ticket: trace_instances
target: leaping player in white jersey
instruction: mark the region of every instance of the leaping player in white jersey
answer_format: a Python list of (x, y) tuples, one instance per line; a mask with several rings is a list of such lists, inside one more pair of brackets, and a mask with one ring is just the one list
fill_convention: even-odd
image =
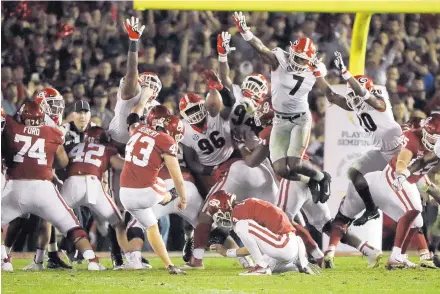
[(129, 18), (124, 25), (129, 37), (129, 50), (127, 60), (127, 71), (125, 76), (121, 79), (119, 89), (117, 93), (117, 102), (115, 108), (115, 115), (109, 125), (109, 134), (114, 142), (119, 151), (123, 154), (126, 145), (129, 139), (129, 134), (126, 120), (131, 111), (139, 101), (141, 93), (141, 87), (148, 87), (152, 89), (154, 93), (146, 107), (146, 112), (159, 103), (155, 100), (162, 87), (161, 82), (156, 74), (151, 72), (138, 73), (138, 43), (145, 26), (140, 27), (138, 18), (131, 17), (131, 22)]
[[(272, 101), (275, 112), (274, 124), (269, 143), (270, 155), (275, 172), (280, 176), (289, 180), (299, 180), (308, 184), (312, 194), (314, 202), (326, 202), (330, 196), (330, 184), (331, 178), (329, 174), (318, 170), (302, 160), (309, 142), (312, 120), (308, 102), (308, 95), (316, 82), (319, 87), (324, 87), (326, 69), (322, 62), (317, 62), (315, 46), (310, 38), (302, 38), (293, 42), (289, 49), (289, 53), (277, 48), (270, 50), (256, 37), (252, 33), (246, 23), (245, 16), (240, 12), (233, 15), (234, 21), (243, 38), (259, 53), (264, 61), (272, 66), (271, 79), (271, 87)], [(316, 67), (312, 66), (311, 62), (319, 65)]]
[(247, 147), (252, 149), (258, 146), (258, 139), (255, 135), (255, 130), (256, 128), (253, 114), (268, 93), (269, 87), (267, 80), (262, 74), (253, 74), (245, 77), (241, 85), (233, 84), (229, 76), (230, 72), (227, 57), (227, 55), (236, 48), (230, 46), (231, 35), (227, 32), (223, 32), (217, 36), (217, 46), (219, 65), (219, 74), (222, 84), (229, 88), (233, 91), (236, 101), (232, 111), (230, 120), (231, 124), (232, 132), (237, 132), (245, 136)]
[(371, 172), (383, 170), (391, 159), (400, 151), (400, 146), (402, 134), (402, 130), (400, 126), (394, 119), (393, 114), (389, 100), (382, 96), (379, 89), (375, 89), (372, 79), (367, 76), (361, 75), (352, 77), (351, 73), (347, 70), (344, 64), (340, 53), (335, 51), (335, 65), (341, 71), (343, 79), (347, 81), (347, 93), (345, 96), (337, 95), (327, 95), (329, 101), (348, 111), (354, 111), (359, 121), (360, 126), (367, 132), (372, 133), (374, 148), (365, 154), (350, 167), (348, 174), (351, 181), (350, 186), (353, 186), (364, 202), (366, 209), (362, 216), (352, 223), (356, 226), (364, 225), (367, 221), (379, 217), (379, 211), (372, 198), (369, 187), (364, 175)]

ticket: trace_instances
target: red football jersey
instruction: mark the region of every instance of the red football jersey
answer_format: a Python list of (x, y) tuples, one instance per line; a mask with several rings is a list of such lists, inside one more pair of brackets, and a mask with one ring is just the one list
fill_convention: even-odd
[[(187, 181), (194, 183), (195, 183), (194, 177), (192, 175), (189, 170), (185, 167), (180, 166), (180, 167), (182, 174), (184, 180)], [(171, 179), (171, 175), (169, 173), (168, 169), (164, 166), (159, 172), (158, 177), (162, 179), (163, 180)]]
[(249, 219), (253, 220), (263, 227), (265, 227), (274, 233), (280, 235), (286, 234), (290, 232), (295, 232), (294, 228), (290, 222), (287, 216), (281, 209), (270, 203), (265, 201), (253, 198), (250, 198), (239, 203), (233, 208), (232, 213), (232, 218), (235, 223), (239, 220), (244, 220)]
[(87, 142), (78, 144), (70, 151), (69, 156), (68, 176), (79, 175), (94, 175), (101, 180), (102, 176), (108, 168), (110, 164), (110, 159), (112, 156), (117, 154), (117, 149), (113, 146), (106, 146), (101, 144), (89, 143)]
[(134, 130), (126, 146), (125, 161), (120, 180), (120, 186), (130, 188), (144, 188), (151, 187), (159, 193), (163, 193), (160, 188), (156, 189), (158, 174), (164, 163), (162, 155), (165, 154), (177, 156), (177, 145), (174, 139), (166, 133), (155, 131), (149, 128), (144, 124), (138, 124)]
[[(403, 147), (409, 150), (413, 153), (413, 157), (408, 166), (408, 167), (412, 165), (416, 160), (421, 158), (431, 151), (426, 148), (422, 142), (422, 133), (421, 129), (417, 129), (413, 130), (409, 130), (403, 133), (404, 135), (402, 143), (402, 147)], [(415, 183), (423, 177), (432, 167), (438, 163), (438, 161), (429, 164), (423, 168), (411, 174), (407, 180), (411, 183)], [(398, 158), (398, 154), (393, 157), (393, 158), (390, 162), (390, 166), (395, 173), (396, 163)]]
[(7, 116), (7, 122), (4, 130), (5, 134), (5, 139), (6, 149), (5, 159), (7, 168), (7, 175), (9, 179), (22, 179), (45, 180), (51, 181), (53, 177), (52, 171), (54, 158), (58, 147), (64, 143), (63, 134), (58, 129), (49, 126), (33, 127), (16, 122), (13, 117)]
[(259, 138), (259, 144), (265, 146), (269, 146), (270, 136), (271, 136), (272, 126), (270, 125), (271, 126), (267, 126), (258, 134)]

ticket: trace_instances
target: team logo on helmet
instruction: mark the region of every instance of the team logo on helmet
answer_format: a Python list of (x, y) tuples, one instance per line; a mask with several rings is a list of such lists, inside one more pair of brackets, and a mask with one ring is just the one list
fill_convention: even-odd
[(364, 83), (368, 82), (368, 79), (364, 77), (360, 77), (359, 80), (359, 82)]
[(217, 199), (211, 199), (208, 204), (210, 205), (208, 206), (215, 207), (219, 208), (220, 206), (220, 201)]

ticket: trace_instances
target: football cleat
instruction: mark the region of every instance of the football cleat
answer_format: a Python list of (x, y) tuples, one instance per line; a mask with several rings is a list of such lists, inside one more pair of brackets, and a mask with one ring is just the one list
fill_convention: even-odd
[(250, 269), (249, 270), (249, 271), (242, 273), (238, 274), (241, 276), (249, 276), (266, 275), (271, 275), (272, 273), (271, 269), (268, 267), (261, 267), (260, 265), (256, 265), (256, 266)]
[(13, 272), (13, 266), (11, 262), (11, 258), (8, 254), (8, 257), (3, 259), (2, 258), (1, 265), (1, 271), (9, 272)]
[(173, 265), (169, 265), (167, 268), (167, 269), (169, 273), (169, 274), (174, 275), (186, 275), (186, 272), (178, 268)]
[(122, 254), (113, 254), (112, 252), (111, 256), (112, 264), (113, 264), (113, 268), (118, 267), (123, 265), (123, 259)]
[(408, 267), (404, 260), (404, 258), (402, 255), (397, 258), (396, 258), (392, 256), (389, 257), (386, 264), (385, 263), (385, 268), (389, 270), (396, 269), (401, 269), (408, 268)]
[(238, 261), (244, 269), (250, 269), (254, 267), (255, 266), (253, 261), (251, 257), (250, 256), (246, 256), (244, 257), (238, 257), (237, 259)]
[(196, 259), (198, 258), (191, 257), (191, 260), (183, 265), (179, 266), (181, 269), (190, 270), (203, 270), (204, 268), (203, 261), (200, 259)]
[(432, 255), (430, 254), (432, 253), (427, 253), (429, 254), (424, 254), (420, 256), (420, 266), (423, 267), (433, 269), (438, 269), (438, 268), (435, 263)]
[(72, 266), (69, 265), (64, 262), (61, 258), (57, 257), (58, 258), (49, 258), (46, 265), (48, 269), (72, 269)]
[(365, 210), (361, 217), (360, 217), (353, 222), (353, 225), (356, 226), (361, 226), (371, 220), (376, 219), (380, 216), (380, 213), (377, 206), (376, 205), (374, 210)]
[(368, 258), (368, 267), (370, 268), (374, 268), (378, 267), (383, 256), (383, 252), (381, 250), (375, 249), (374, 250), (373, 254), (367, 256)]
[(33, 262), (27, 266), (22, 269), (25, 271), (40, 271), (44, 270), (44, 267), (43, 262), (36, 263), (34, 259)]
[(313, 275), (318, 275), (322, 274), (322, 269), (319, 265), (315, 264), (313, 264), (309, 263), (307, 266), (303, 267), (298, 267), (299, 272), (302, 273)]
[(149, 262), (146, 258), (142, 257), (141, 258), (141, 262), (144, 269), (152, 269), (152, 267), (149, 263)]
[(331, 182), (331, 175), (324, 171), (323, 174), (324, 174), (324, 178), (319, 182), (320, 190), (320, 202), (323, 203), (327, 202), (331, 194), (330, 184)]
[(95, 262), (89, 262), (88, 266), (88, 270), (91, 271), (103, 271), (107, 269), (101, 264), (96, 262)]
[(407, 268), (416, 268), (420, 266), (416, 264), (410, 261), (409, 262), (408, 255), (406, 254), (402, 254), (403, 262), (406, 264)]
[(433, 261), (435, 265), (439, 268), (440, 268), (440, 256), (437, 254), (435, 254), (433, 258)]
[(326, 254), (324, 257), (324, 267), (327, 268), (336, 268), (335, 264), (334, 263), (334, 257)]
[(319, 182), (313, 179), (310, 179), (308, 186), (310, 190), (312, 197), (312, 199), (315, 204), (319, 202), (321, 198), (320, 186)]

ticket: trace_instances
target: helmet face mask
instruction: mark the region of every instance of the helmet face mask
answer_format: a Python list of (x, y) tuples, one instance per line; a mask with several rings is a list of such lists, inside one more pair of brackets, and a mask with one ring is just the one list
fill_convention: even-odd
[(436, 125), (437, 124), (433, 121), (435, 120), (440, 121), (440, 114), (433, 114), (436, 115), (436, 120), (432, 115), (421, 122), (422, 132), (422, 142), (423, 144), (428, 150), (433, 151), (437, 140), (440, 140), (440, 126)]
[(215, 223), (222, 227), (227, 228), (232, 228), (233, 226), (232, 212), (234, 203), (236, 198), (236, 196), (223, 190), (219, 190), (210, 196), (208, 203), (208, 212), (212, 217)]
[(230, 229), (233, 227), (232, 216), (230, 211), (224, 212), (219, 210), (218, 212), (213, 215), (213, 219), (216, 224), (224, 228), (226, 228)]
[(309, 62), (313, 60), (316, 56), (316, 48), (311, 39), (304, 37), (294, 41), (289, 48), (289, 63), (292, 71), (297, 73), (301, 73), (313, 70), (309, 67)]
[(258, 105), (264, 98), (268, 92), (268, 85), (265, 77), (259, 74), (255, 74), (246, 77), (243, 82), (241, 86), (241, 92), (245, 98), (246, 104), (248, 104), (247, 111), (249, 107), (249, 113), (253, 113)]
[(258, 106), (258, 107), (254, 114), (254, 117), (255, 125), (259, 127), (262, 126), (264, 127), (272, 124), (272, 121), (274, 116), (274, 112), (269, 99), (268, 99)]
[(139, 83), (143, 89), (144, 88), (146, 87), (152, 89), (154, 94), (153, 95), (150, 100), (150, 101), (156, 99), (158, 95), (162, 88), (162, 84), (158, 76), (154, 73), (148, 72), (146, 72), (139, 75)]
[(346, 95), (345, 95), (347, 106), (352, 110), (357, 110), (361, 107), (364, 102), (360, 97), (356, 95), (353, 89), (348, 85)]
[(192, 105), (188, 108), (182, 111), (181, 112), (182, 117), (190, 124), (197, 124), (203, 121), (203, 120), (207, 115), (207, 111), (203, 102), (199, 102), (201, 103), (194, 104)]

